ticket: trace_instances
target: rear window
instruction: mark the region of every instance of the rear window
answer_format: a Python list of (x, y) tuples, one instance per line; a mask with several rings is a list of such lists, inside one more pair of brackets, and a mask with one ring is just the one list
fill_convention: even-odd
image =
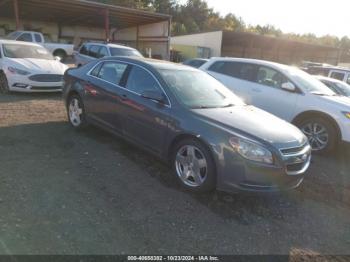
[(114, 56), (130, 56), (143, 57), (140, 52), (134, 49), (118, 48), (110, 48), (111, 55)]

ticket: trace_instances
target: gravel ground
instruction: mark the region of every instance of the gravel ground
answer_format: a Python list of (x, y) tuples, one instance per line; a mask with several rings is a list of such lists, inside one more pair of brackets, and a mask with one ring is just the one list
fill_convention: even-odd
[(68, 125), (61, 96), (56, 94), (46, 95), (11, 94), (0, 96), (0, 254), (204, 254), (325, 254), (329, 255), (350, 254), (350, 169), (349, 165), (350, 149), (343, 147), (332, 157), (315, 157), (304, 183), (298, 190), (276, 195), (234, 195), (218, 192), (202, 195), (195, 195), (182, 191), (176, 183), (168, 168), (146, 153), (94, 127), (82, 132), (76, 132)]

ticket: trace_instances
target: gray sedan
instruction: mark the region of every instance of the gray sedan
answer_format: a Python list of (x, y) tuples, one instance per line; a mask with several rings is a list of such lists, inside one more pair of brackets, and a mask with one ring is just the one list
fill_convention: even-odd
[(64, 95), (69, 121), (74, 128), (80, 129), (91, 123), (105, 129), (137, 145), (170, 163), (179, 182), (187, 189), (198, 192), (209, 191), (215, 189), (226, 191), (237, 191), (270, 192), (294, 188), (301, 184), (305, 171), (309, 168), (311, 149), (306, 137), (298, 128), (264, 111), (246, 104), (214, 78), (205, 73), (190, 67), (154, 60), (116, 57), (99, 60), (78, 68), (68, 70), (65, 75)]

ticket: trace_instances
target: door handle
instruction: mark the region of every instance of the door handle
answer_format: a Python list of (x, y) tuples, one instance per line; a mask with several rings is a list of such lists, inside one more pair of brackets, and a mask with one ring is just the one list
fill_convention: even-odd
[(259, 92), (260, 94), (261, 90), (262, 89), (254, 88), (253, 88), (252, 91), (257, 92)]

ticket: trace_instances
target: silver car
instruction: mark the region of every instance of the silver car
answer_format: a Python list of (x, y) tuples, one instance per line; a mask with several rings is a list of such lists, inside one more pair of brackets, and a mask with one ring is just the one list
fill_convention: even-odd
[(96, 59), (112, 56), (117, 56), (138, 57), (143, 57), (141, 53), (137, 50), (133, 48), (121, 45), (116, 44), (90, 43), (84, 43), (79, 49), (80, 50), (74, 53), (75, 66), (79, 67)]

